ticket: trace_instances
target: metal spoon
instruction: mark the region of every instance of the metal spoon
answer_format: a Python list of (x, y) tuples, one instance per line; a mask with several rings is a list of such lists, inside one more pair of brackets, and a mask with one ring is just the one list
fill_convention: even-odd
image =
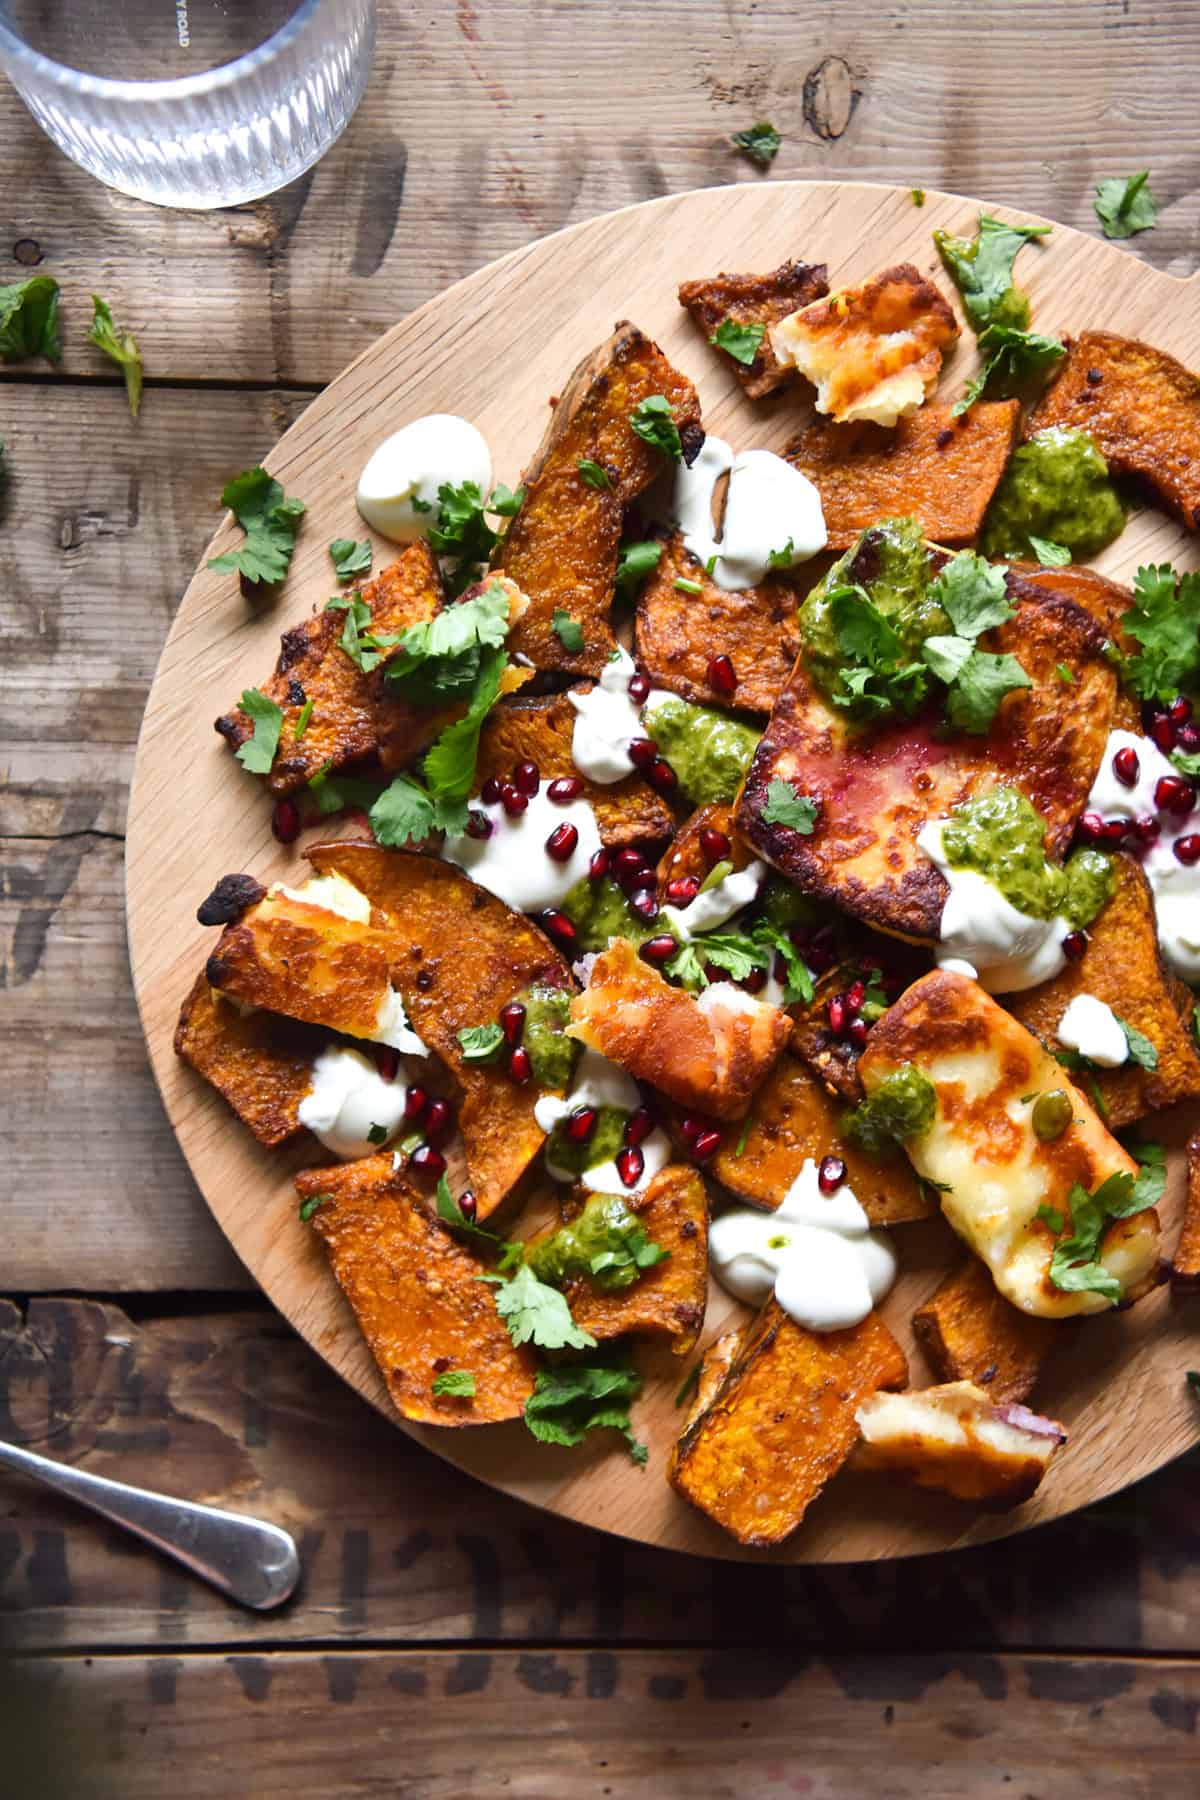
[(240, 1603), (258, 1611), (282, 1605), (294, 1591), (301, 1570), (295, 1541), (280, 1527), (246, 1516), (150, 1492), (58, 1463), (16, 1445), (0, 1441), (0, 1466), (32, 1477), (125, 1528), (185, 1566), (191, 1572)]

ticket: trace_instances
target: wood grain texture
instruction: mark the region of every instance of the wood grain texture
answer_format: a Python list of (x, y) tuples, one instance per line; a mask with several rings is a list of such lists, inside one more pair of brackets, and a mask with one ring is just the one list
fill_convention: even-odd
[[(910, 256), (932, 271), (931, 228), (971, 229), (976, 203), (931, 193), (919, 212), (906, 189), (810, 184), (697, 192), (595, 221), (512, 255), (443, 295), (382, 338), (310, 406), (268, 459), (286, 488), (310, 507), (283, 597), (274, 607), (249, 608), (230, 579), (202, 566), (188, 590), (168, 641), (142, 729), (130, 818), (128, 889), (133, 969), (151, 1057), (171, 1121), (208, 1201), (243, 1260), (290, 1321), (371, 1401), (387, 1407), (381, 1381), (312, 1236), (298, 1220), (288, 1171), (233, 1125), (221, 1101), (178, 1064), (170, 1047), (176, 1012), (207, 950), (193, 913), (198, 899), (225, 870), (247, 868), (264, 881), (295, 867), (297, 854), (273, 843), (263, 796), (211, 736), (211, 717), (270, 663), (279, 629), (327, 593), (327, 540), (353, 531), (356, 472), (385, 429), (425, 412), (455, 409), (469, 380), (472, 416), (491, 444), (497, 477), (513, 485), (540, 435), (546, 401), (581, 353), (630, 312), (699, 386), (710, 431), (781, 450), (791, 431), (788, 404), (757, 412), (696, 337), (675, 299), (675, 284), (705, 257), (723, 267), (773, 267), (781, 258), (779, 206), (812, 258), (828, 262), (835, 285)], [(1193, 1405), (1179, 1374), (1195, 1328), (1160, 1292), (1127, 1315), (1100, 1320), (1057, 1358), (1038, 1400), (1073, 1433), (1037, 1497), (1018, 1512), (994, 1518), (846, 1476), (776, 1556), (822, 1562), (913, 1553), (985, 1540), (1058, 1515), (1152, 1470), (1195, 1440)], [(650, 1363), (640, 1428), (651, 1444), (650, 1474), (600, 1451), (534, 1451), (519, 1424), (454, 1434), (407, 1426), (440, 1453), (508, 1491), (624, 1535), (708, 1554), (734, 1553), (708, 1522), (680, 1504), (660, 1475), (678, 1424), (672, 1403), (676, 1381)], [(1062, 331), (1095, 320), (1101, 294), (1106, 327), (1148, 336), (1192, 366), (1200, 362), (1200, 320), (1191, 289), (1112, 248), (1059, 228), (1050, 248), (1023, 268), (1039, 329)], [(941, 1226), (908, 1232), (901, 1278), (882, 1310), (922, 1372), (907, 1321), (955, 1255)], [(1191, 557), (1180, 528), (1147, 510), (1101, 560), (1110, 572), (1126, 574), (1149, 556)], [(743, 1312), (714, 1287), (704, 1341)], [(973, 370), (974, 350), (961, 347), (942, 381), (952, 393)], [(1110, 1398), (1113, 1381), (1138, 1406), (1139, 1430), (1131, 1433)], [(1169, 1243), (1178, 1215), (1178, 1173), (1164, 1220)], [(571, 308), (546, 311), (549, 291), (572, 293)], [(174, 770), (189, 767), (188, 805), (182, 807)], [(222, 551), (236, 539), (228, 524), (213, 542)]]

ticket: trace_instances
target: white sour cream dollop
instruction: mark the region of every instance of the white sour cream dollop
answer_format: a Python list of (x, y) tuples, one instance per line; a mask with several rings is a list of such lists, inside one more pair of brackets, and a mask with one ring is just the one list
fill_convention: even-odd
[(404, 1120), (406, 1082), (401, 1074), (393, 1081), (384, 1081), (371, 1059), (348, 1047), (336, 1046), (319, 1054), (313, 1067), (311, 1088), (299, 1105), (298, 1118), (328, 1150), (346, 1162), (375, 1154), (383, 1144), (369, 1140), (372, 1127), (382, 1127), (391, 1138)]
[[(447, 835), (441, 855), (467, 872), (474, 881), (499, 897), (514, 910), (535, 913), (560, 904), (575, 883), (586, 876), (590, 859), (602, 844), (591, 803), (581, 798), (561, 805), (547, 798), (548, 783), (542, 783), (524, 813), (512, 819), (499, 801), (486, 806), (474, 801), (471, 809), (482, 811), (492, 823), (491, 836)], [(555, 860), (546, 850), (546, 841), (561, 825), (574, 824), (578, 834), (576, 846), (567, 862)]]
[[(827, 533), (818, 490), (798, 469), (770, 451), (755, 448), (735, 455), (727, 443), (710, 435), (692, 466), (679, 464), (671, 509), (689, 550), (706, 566), (715, 557), (713, 580), (728, 591), (754, 587), (775, 567), (792, 567), (811, 558), (827, 545)], [(717, 481), (728, 472), (729, 478), (720, 542), (714, 536), (712, 501)], [(786, 563), (772, 563), (772, 556), (788, 551)]]
[(475, 426), (459, 416), (439, 413), (418, 418), (384, 440), (371, 455), (359, 478), (355, 504), (365, 522), (382, 536), (396, 543), (412, 543), (423, 537), (437, 520), (439, 486), (473, 481), (485, 499), (491, 491), (492, 467), (487, 443)]
[(847, 1329), (862, 1321), (893, 1284), (898, 1263), (887, 1235), (871, 1231), (867, 1217), (851, 1188), (845, 1183), (828, 1196), (820, 1192), (817, 1163), (808, 1158), (774, 1214), (741, 1207), (720, 1215), (709, 1228), (709, 1252), (713, 1271), (723, 1286), (748, 1303), (758, 1305), (773, 1292), (780, 1305), (798, 1324), (817, 1332)]
[(755, 860), (739, 871), (733, 871), (712, 887), (702, 892), (685, 908), (665, 906), (661, 909), (663, 918), (681, 943), (690, 941), (697, 935), (717, 929), (755, 900), (767, 872), (765, 863)]
[[(1183, 817), (1158, 810), (1154, 792), (1160, 778), (1180, 774), (1151, 739), (1121, 729), (1111, 733), (1086, 808), (1099, 814), (1106, 820), (1157, 817), (1161, 835), (1142, 855), (1142, 866), (1154, 898), (1159, 943), (1166, 961), (1190, 984), (1200, 984), (1200, 863), (1186, 865), (1173, 853), (1177, 838), (1200, 832), (1200, 811)], [(1113, 763), (1117, 751), (1130, 747), (1138, 757), (1139, 774), (1134, 788), (1127, 787), (1116, 778)]]
[(1023, 991), (1058, 975), (1067, 964), (1062, 945), (1073, 926), (1061, 917), (1045, 920), (1033, 918), (1012, 905), (997, 886), (976, 870), (951, 867), (944, 850), (943, 829), (949, 820), (935, 820), (923, 826), (916, 839), (917, 846), (944, 875), (950, 890), (944, 905), (935, 957), (939, 966), (976, 977), (991, 994)]
[[(573, 1087), (568, 1097), (544, 1095), (536, 1102), (534, 1112), (536, 1122), (548, 1137), (562, 1119), (585, 1106), (615, 1108), (631, 1113), (642, 1104), (638, 1086), (626, 1072), (591, 1048), (585, 1048), (580, 1058)], [(628, 1196), (642, 1191), (670, 1159), (671, 1145), (663, 1130), (656, 1127), (642, 1143), (643, 1171), (634, 1188), (624, 1185), (613, 1159), (605, 1160), (577, 1176), (571, 1171), (556, 1167), (548, 1154), (545, 1160), (546, 1170), (554, 1179), (569, 1183), (576, 1181), (591, 1191)]]
[(577, 715), (572, 735), (572, 761), (582, 775), (598, 784), (610, 785), (628, 776), (634, 767), (627, 750), (631, 740), (645, 736), (641, 710), (629, 694), (628, 684), (637, 667), (628, 652), (622, 647), (609, 659), (598, 681), (587, 691), (569, 691), (567, 696)]
[(1081, 992), (1071, 1000), (1058, 1025), (1056, 1035), (1063, 1045), (1078, 1052), (1094, 1065), (1104, 1068), (1118, 1068), (1128, 1060), (1128, 1046), (1124, 1031), (1110, 1007), (1092, 995)]

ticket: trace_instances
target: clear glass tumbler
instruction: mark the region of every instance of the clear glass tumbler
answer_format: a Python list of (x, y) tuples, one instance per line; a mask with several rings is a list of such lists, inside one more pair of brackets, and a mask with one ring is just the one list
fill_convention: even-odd
[(0, 63), (38, 123), (67, 155), (110, 187), (160, 205), (194, 208), (225, 206), (271, 193), (299, 176), (322, 156), (347, 125), (365, 89), (374, 44), (376, 0), (0, 0)]

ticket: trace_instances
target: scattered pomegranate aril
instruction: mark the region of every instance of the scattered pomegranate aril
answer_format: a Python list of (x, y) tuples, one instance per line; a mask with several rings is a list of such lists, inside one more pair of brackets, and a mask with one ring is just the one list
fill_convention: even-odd
[(1188, 723), (1193, 718), (1193, 702), (1186, 696), (1180, 695), (1172, 700), (1168, 708), (1168, 716), (1172, 723), (1178, 726)]
[(1121, 848), (1132, 829), (1131, 822), (1124, 820), (1115, 820), (1104, 823), (1099, 841), (1103, 847), (1116, 850)]
[(844, 1160), (835, 1155), (827, 1155), (820, 1164), (818, 1174), (818, 1185), (821, 1192), (826, 1195), (831, 1195), (845, 1182), (847, 1170)]
[(427, 1141), (436, 1146), (440, 1146), (449, 1135), (453, 1122), (451, 1107), (446, 1100), (438, 1098), (430, 1101), (423, 1123), (423, 1127)]
[(513, 1050), (509, 1060), (508, 1071), (511, 1080), (518, 1085), (524, 1085), (531, 1079), (533, 1071), (530, 1053), (525, 1047), (519, 1046)]
[(573, 776), (555, 778), (547, 788), (547, 798), (556, 804), (567, 804), (578, 798), (583, 790), (583, 783), (581, 778)]
[(404, 1115), (404, 1122), (409, 1125), (422, 1119), (428, 1105), (428, 1096), (420, 1086), (413, 1084), (406, 1089)]
[(618, 882), (628, 876), (638, 873), (644, 865), (644, 859), (640, 851), (627, 847), (618, 851), (612, 859), (612, 870)]
[(577, 946), (578, 934), (576, 926), (567, 914), (556, 908), (550, 908), (543, 911), (539, 918), (542, 928), (561, 950), (572, 953)]
[(707, 863), (712, 866), (721, 861), (729, 858), (731, 850), (731, 840), (726, 833), (714, 827), (704, 827), (700, 833), (699, 840), (701, 851)]
[(1157, 841), (1161, 832), (1161, 823), (1155, 815), (1144, 815), (1135, 822), (1133, 828), (1134, 835), (1142, 844), (1149, 845)]
[(1168, 754), (1176, 747), (1177, 733), (1175, 726), (1168, 716), (1159, 716), (1150, 728), (1151, 739), (1163, 754)]
[(528, 805), (528, 798), (514, 785), (510, 783), (504, 785), (501, 794), (501, 800), (505, 813), (510, 817), (519, 817), (527, 811)]
[(611, 864), (610, 852), (605, 847), (594, 852), (589, 862), (588, 871), (588, 881), (595, 883), (603, 879), (609, 872)]
[(1088, 811), (1083, 814), (1077, 823), (1076, 834), (1080, 842), (1086, 845), (1095, 845), (1102, 841), (1104, 826), (1103, 818), (1098, 812)]
[(860, 1050), (866, 1047), (870, 1029), (866, 1021), (859, 1017), (852, 1019), (847, 1029), (847, 1035), (852, 1045)]
[(694, 1161), (704, 1161), (711, 1157), (720, 1146), (721, 1140), (721, 1134), (719, 1130), (707, 1126), (696, 1138), (691, 1147), (691, 1151)]
[(529, 798), (536, 795), (540, 785), (540, 772), (537, 765), (531, 761), (524, 761), (515, 766), (512, 773), (512, 781), (517, 790)]
[(1144, 701), (1141, 707), (1141, 719), (1145, 732), (1150, 733), (1158, 720), (1167, 717), (1166, 709), (1158, 703), (1153, 701)]
[(831, 1030), (839, 1036), (843, 1034), (846, 1023), (846, 1002), (844, 996), (839, 995), (830, 1000), (828, 1004), (828, 1021)]
[(707, 1119), (701, 1116), (693, 1115), (687, 1115), (682, 1120), (679, 1127), (681, 1135), (688, 1146), (692, 1146), (701, 1134), (709, 1128)]
[(639, 888), (629, 895), (628, 904), (631, 910), (646, 923), (652, 922), (658, 915), (659, 910), (656, 895), (652, 888)]
[(641, 1145), (654, 1129), (655, 1121), (653, 1115), (647, 1107), (641, 1106), (634, 1110), (627, 1119), (624, 1130), (624, 1140), (626, 1144), (635, 1147)]
[(652, 763), (646, 772), (647, 778), (653, 787), (662, 794), (673, 794), (678, 786), (678, 779), (672, 767), (665, 760), (659, 759)]
[(1086, 952), (1090, 940), (1087, 932), (1083, 930), (1077, 930), (1068, 934), (1062, 941), (1062, 952), (1069, 962), (1078, 962)]
[(491, 776), (484, 781), (480, 794), (481, 801), (486, 805), (493, 805), (501, 801), (502, 796), (503, 784), (498, 777)]
[(297, 804), (292, 798), (282, 798), (275, 803), (271, 818), (271, 827), (273, 834), (280, 843), (291, 844), (299, 834), (301, 827), (301, 815)]
[(1121, 784), (1130, 788), (1136, 786), (1140, 772), (1140, 762), (1136, 749), (1128, 745), (1119, 749), (1113, 756), (1112, 763), (1114, 773)]
[(695, 875), (685, 875), (672, 878), (666, 885), (665, 898), (670, 904), (680, 907), (686, 907), (697, 897), (700, 887), (700, 880)]
[(628, 681), (628, 692), (631, 699), (637, 705), (642, 705), (648, 697), (651, 690), (651, 684), (648, 677), (639, 672), (634, 674)]
[(618, 1174), (623, 1185), (627, 1188), (634, 1188), (643, 1175), (645, 1164), (644, 1154), (640, 1148), (627, 1145), (620, 1150), (615, 1159)]
[(669, 961), (679, 947), (673, 935), (666, 933), (651, 938), (641, 946), (639, 953), (644, 960), (655, 965), (661, 965)]
[(412, 1153), (409, 1166), (419, 1174), (434, 1179), (440, 1178), (445, 1173), (446, 1161), (439, 1151), (427, 1142), (421, 1142)]
[(731, 696), (737, 691), (738, 679), (732, 661), (727, 654), (722, 653), (713, 656), (709, 661), (707, 667), (707, 682), (714, 690), (727, 696)]
[(627, 747), (627, 752), (633, 766), (640, 770), (647, 770), (657, 759), (658, 755), (657, 746), (653, 739), (645, 737), (631, 739)]
[(1177, 748), (1182, 751), (1192, 753), (1200, 749), (1200, 726), (1193, 721), (1179, 726), (1177, 733)]
[(845, 997), (846, 1005), (849, 1012), (856, 1013), (861, 1009), (866, 997), (866, 984), (860, 979), (856, 979), (847, 990)]
[(583, 1144), (589, 1140), (596, 1128), (599, 1117), (598, 1108), (590, 1106), (583, 1106), (570, 1113), (564, 1123), (565, 1134), (570, 1141), (577, 1144)]
[(753, 995), (762, 991), (767, 981), (767, 970), (762, 967), (755, 967), (737, 984), (745, 991)]
[(478, 809), (473, 809), (469, 812), (466, 828), (467, 836), (477, 840), (486, 840), (492, 835), (494, 828), (493, 823), (486, 813)]
[(1180, 863), (1189, 866), (1196, 864), (1200, 859), (1200, 833), (1189, 833), (1176, 839), (1172, 847), (1175, 856)]
[(509, 1045), (514, 1047), (520, 1043), (523, 1036), (526, 1018), (526, 1009), (522, 1003), (513, 1001), (505, 1004), (499, 1011), (498, 1020), (505, 1040)]
[(465, 1189), (458, 1197), (457, 1204), (462, 1217), (469, 1222), (473, 1222), (476, 1218), (478, 1206), (475, 1194), (470, 1189)]
[(545, 843), (546, 852), (554, 860), (561, 863), (569, 862), (578, 845), (579, 833), (574, 823), (565, 821), (550, 834)]
[(400, 1068), (400, 1052), (393, 1047), (386, 1045), (375, 1045), (374, 1057), (376, 1066), (381, 1079), (390, 1082), (395, 1080)]
[(1155, 803), (1158, 808), (1175, 816), (1186, 816), (1195, 806), (1195, 789), (1189, 781), (1179, 775), (1163, 775), (1156, 783), (1154, 794)]

